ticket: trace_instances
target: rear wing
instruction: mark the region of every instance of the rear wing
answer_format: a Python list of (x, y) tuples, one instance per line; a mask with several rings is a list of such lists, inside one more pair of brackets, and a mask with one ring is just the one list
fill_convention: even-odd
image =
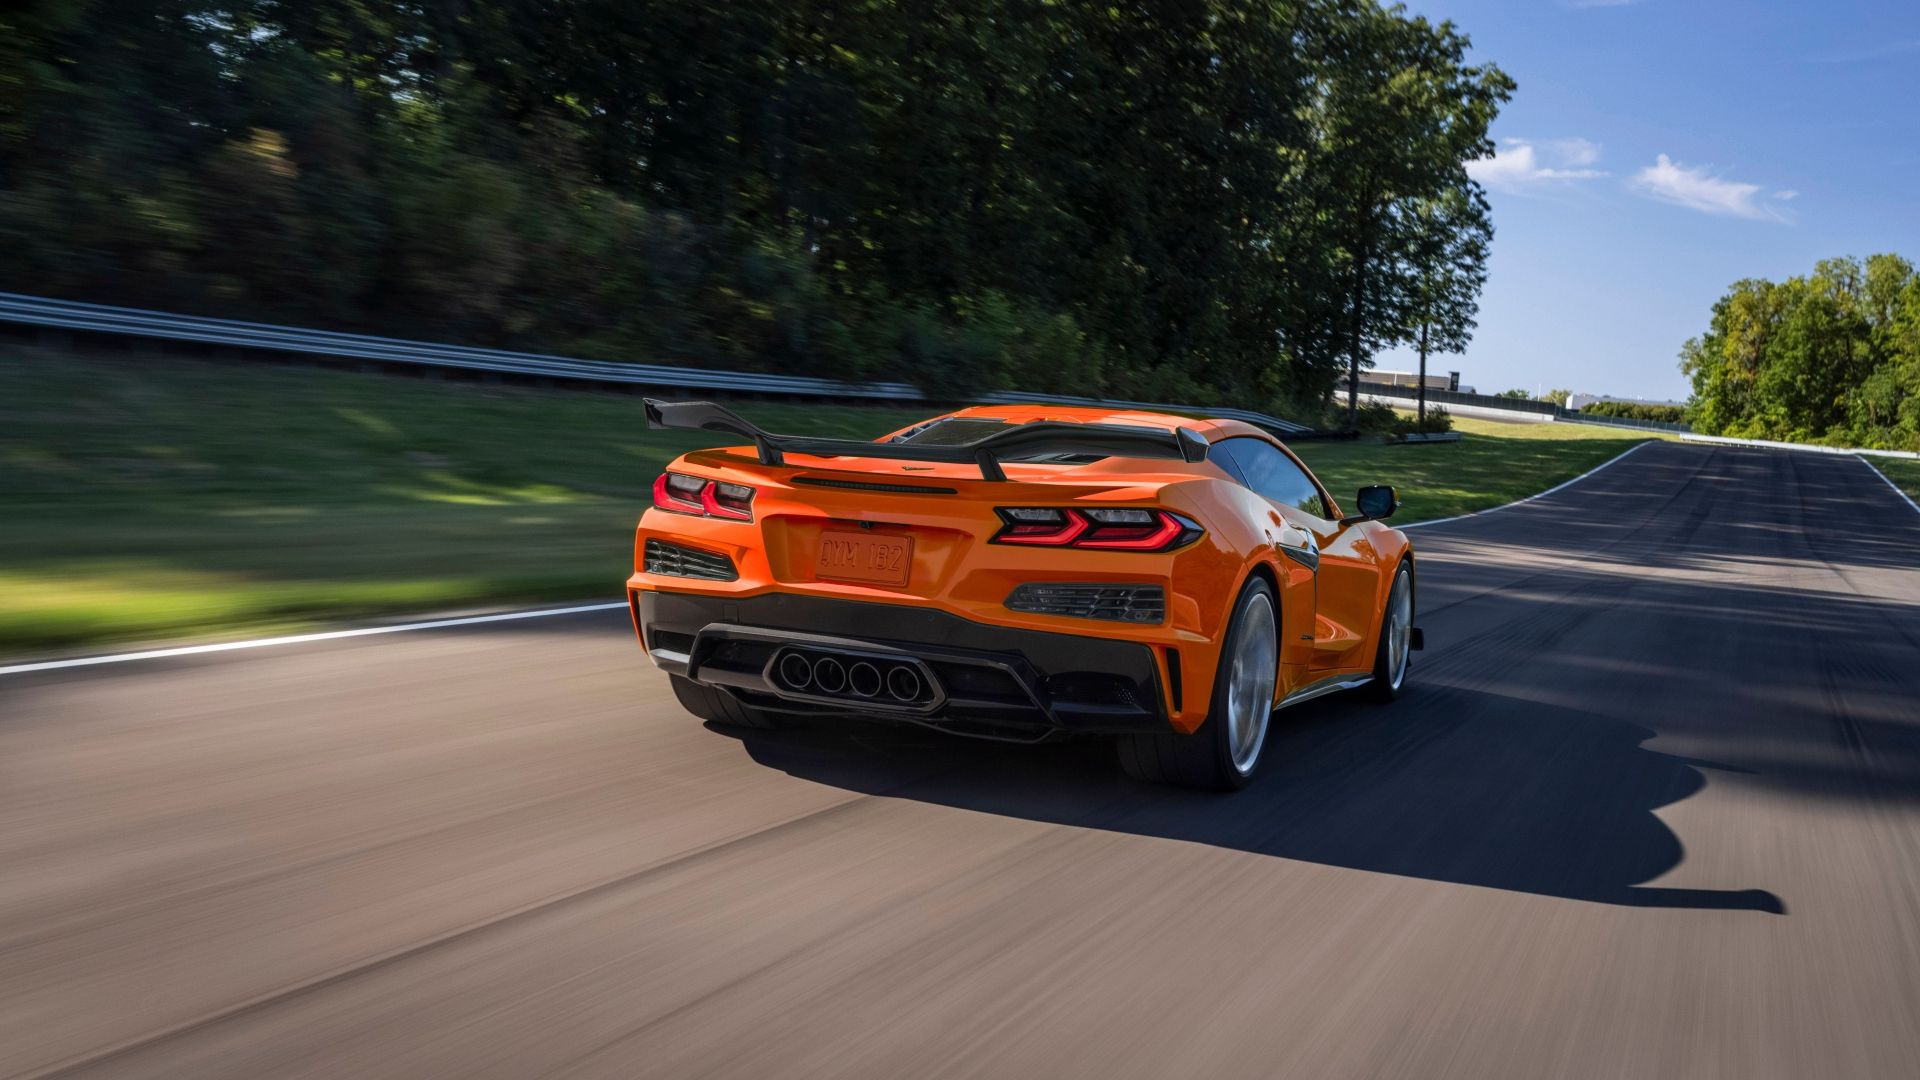
[(1039, 421), (1014, 425), (970, 443), (951, 445), (891, 443), (781, 435), (767, 432), (721, 405), (703, 401), (673, 403), (646, 397), (644, 403), (650, 428), (710, 430), (738, 434), (754, 442), (761, 465), (783, 465), (785, 454), (976, 464), (987, 481), (1007, 480), (999, 459), (1017, 453), (1043, 452), (1196, 461), (1205, 460), (1210, 445), (1202, 435), (1189, 428), (1168, 429), (1138, 425)]

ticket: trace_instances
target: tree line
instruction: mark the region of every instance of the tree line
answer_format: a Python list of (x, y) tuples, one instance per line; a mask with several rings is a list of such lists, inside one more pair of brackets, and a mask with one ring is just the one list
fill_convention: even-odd
[(1777, 283), (1760, 279), (1738, 281), (1714, 306), (1708, 331), (1684, 344), (1679, 365), (1693, 385), (1686, 415), (1695, 432), (1870, 448), (1920, 450), (1920, 280), (1913, 263), (1894, 254), (1880, 254), (1865, 259), (1839, 258), (1820, 261), (1811, 274)]
[(1340, 375), (1392, 343), (1464, 349), (1491, 235), (1488, 205), (1463, 166), (1492, 151), (1486, 130), (1513, 85), (1494, 65), (1471, 62), (1462, 32), (1367, 0), (1145, 0), (1127, 6), (1038, 0), (958, 0), (929, 6), (876, 0), (233, 0), (29, 0), (0, 14), (0, 288), (124, 304), (605, 357), (866, 379), (906, 378), (950, 399), (997, 387), (1248, 405), (1299, 415), (1325, 406)]
[(1686, 418), (1686, 410), (1684, 406), (1652, 403), (1613, 401), (1594, 401), (1586, 404), (1578, 411), (1582, 414), (1670, 423), (1683, 423)]

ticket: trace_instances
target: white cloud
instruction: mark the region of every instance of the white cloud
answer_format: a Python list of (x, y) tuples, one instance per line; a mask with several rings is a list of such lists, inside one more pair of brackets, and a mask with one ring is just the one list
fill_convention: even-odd
[(1598, 144), (1583, 138), (1574, 137), (1564, 139), (1554, 140), (1548, 145), (1560, 154), (1565, 165), (1572, 166), (1584, 166), (1593, 164), (1599, 160), (1601, 148)]
[[(1709, 214), (1781, 222), (1790, 220), (1782, 209), (1760, 199), (1762, 185), (1732, 181), (1713, 175), (1705, 167), (1688, 167), (1675, 163), (1665, 154), (1659, 154), (1656, 164), (1642, 168), (1634, 177), (1633, 187), (1646, 196)], [(1793, 196), (1782, 191), (1772, 197), (1776, 200), (1785, 200)]]
[(1607, 176), (1606, 172), (1586, 167), (1599, 161), (1600, 145), (1582, 138), (1568, 138), (1537, 142), (1521, 138), (1506, 138), (1494, 157), (1466, 163), (1469, 175), (1490, 189), (1513, 192), (1544, 184), (1559, 183)]

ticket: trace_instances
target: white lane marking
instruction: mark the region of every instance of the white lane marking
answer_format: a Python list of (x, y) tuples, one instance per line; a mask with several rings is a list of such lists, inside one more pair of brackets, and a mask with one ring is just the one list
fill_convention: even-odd
[(1834, 455), (1874, 456), (1912, 460), (1920, 459), (1920, 452), (1840, 447), (1766, 440), (1684, 433), (1679, 435), (1680, 441), (1806, 452)]
[(625, 601), (444, 619), (382, 626), (158, 649), (146, 651), (0, 666), (0, 675), (21, 674), (31, 672), (285, 645), (412, 631), (556, 616), (629, 607)]
[(1548, 496), (1597, 473), (1605, 469), (1656, 440), (1648, 440), (1637, 444), (1594, 468), (1549, 489), (1515, 501), (1461, 515), (1412, 523), (1395, 527), (1402, 529), (1418, 528), (1458, 521), (1517, 506)]
[(1920, 505), (1866, 457), (1856, 454), (1855, 458), (1864, 464), (1878, 476), (1903, 500), (1918, 513), (1920, 513)]

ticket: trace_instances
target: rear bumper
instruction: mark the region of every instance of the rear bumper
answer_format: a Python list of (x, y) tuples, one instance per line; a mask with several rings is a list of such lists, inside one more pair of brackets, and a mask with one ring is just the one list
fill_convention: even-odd
[[(630, 593), (636, 624), (657, 667), (724, 690), (759, 708), (802, 713), (850, 713), (923, 724), (964, 734), (1029, 741), (1055, 734), (1169, 731), (1169, 699), (1157, 650), (1143, 643), (986, 625), (938, 610), (780, 593), (734, 598), (635, 589)], [(775, 664), (788, 655), (871, 663), (885, 672), (903, 666), (928, 682), (928, 693), (907, 698), (802, 689), (780, 675)]]

